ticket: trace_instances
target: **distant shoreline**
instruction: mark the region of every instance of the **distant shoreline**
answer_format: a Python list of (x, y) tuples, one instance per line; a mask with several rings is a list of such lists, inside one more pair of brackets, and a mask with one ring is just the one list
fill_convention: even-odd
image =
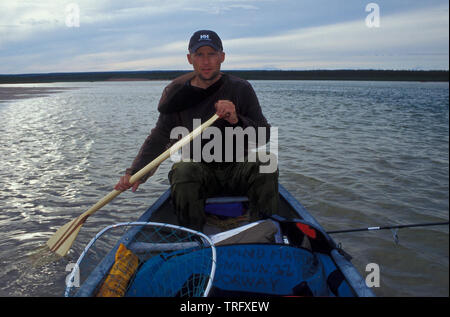
[[(425, 71), (387, 70), (322, 70), (300, 71), (262, 70), (224, 70), (224, 73), (231, 74), (249, 80), (344, 80), (367, 81), (408, 81), (431, 82), (449, 82), (449, 73), (447, 70)], [(160, 80), (171, 80), (190, 71), (121, 71), (119, 72), (84, 72), (62, 73), (24, 74), (0, 74), (0, 84), (37, 83), (66, 82), (120, 81), (137, 81)]]

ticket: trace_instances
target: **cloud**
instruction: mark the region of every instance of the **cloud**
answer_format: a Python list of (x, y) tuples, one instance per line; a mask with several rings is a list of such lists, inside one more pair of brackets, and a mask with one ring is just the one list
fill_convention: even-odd
[[(325, 61), (333, 68), (348, 65), (361, 66), (365, 63), (356, 60), (366, 57), (369, 63), (372, 58), (372, 65), (366, 63), (366, 67), (372, 67), (376, 68), (391, 65), (394, 60), (400, 60), (407, 56), (416, 56), (416, 61), (412, 63), (417, 64), (417, 55), (429, 59), (423, 62), (433, 65), (435, 59), (439, 59), (435, 66), (444, 65), (448, 70), (448, 43), (449, 31), (448, 6), (445, 6), (382, 17), (380, 28), (368, 28), (363, 19), (359, 20), (316, 27), (298, 29), (271, 36), (239, 38), (224, 41), (225, 50), (229, 52), (230, 57), (228, 60), (235, 68), (250, 63), (255, 66), (265, 60), (272, 60), (274, 65), (281, 68), (312, 68), (317, 67), (312, 62), (321, 64)], [(356, 62), (351, 62), (354, 57)], [(408, 64), (405, 60), (404, 67)]]
[(236, 9), (241, 10), (257, 10), (260, 8), (256, 6), (248, 4), (226, 4), (218, 2), (219, 3), (215, 3), (211, 1), (211, 4), (207, 6), (202, 5), (200, 6), (195, 6), (183, 7), (182, 10), (187, 11), (196, 11), (209, 14), (213, 14), (217, 15), (219, 14), (223, 14)]
[[(328, 6), (334, 10), (338, 4), (334, 2), (301, 2), (286, 0), (281, 7), (278, 1), (240, 0), (205, 1), (201, 0), (129, 0), (125, 2), (104, 0), (77, 0), (81, 13), (79, 28), (68, 28), (65, 24), (65, 7), (72, 1), (0, 1), (0, 73), (72, 71), (157, 70), (191, 69), (186, 60), (188, 38), (195, 29), (212, 28), (222, 36), (226, 53), (225, 69), (271, 68), (288, 69), (341, 68), (397, 68), (448, 69), (448, 4), (432, 7), (409, 10), (388, 10), (385, 5), (381, 9), (381, 28), (368, 28), (365, 24), (365, 3), (361, 6), (361, 1), (351, 0), (344, 3), (341, 11), (333, 11), (334, 16), (324, 10)], [(342, 15), (349, 11), (353, 13), (349, 16)]]

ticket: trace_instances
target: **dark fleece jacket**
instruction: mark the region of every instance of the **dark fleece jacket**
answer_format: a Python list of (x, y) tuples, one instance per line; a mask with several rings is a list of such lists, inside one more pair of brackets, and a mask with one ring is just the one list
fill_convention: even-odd
[[(193, 119), (200, 119), (202, 124), (215, 114), (214, 104), (219, 100), (229, 100), (234, 103), (239, 121), (233, 126), (224, 119), (219, 119), (212, 125), (220, 129), (223, 138), (222, 145), (225, 150), (225, 127), (240, 127), (244, 128), (253, 127), (258, 131), (258, 127), (265, 128), (266, 137), (264, 143), (268, 142), (270, 135), (270, 126), (263, 114), (257, 97), (251, 85), (247, 81), (231, 75), (223, 74), (217, 82), (206, 89), (191, 86), (190, 81), (195, 77), (194, 73), (188, 73), (173, 80), (164, 90), (158, 106), (159, 117), (155, 126), (141, 147), (131, 167), (125, 171), (129, 174), (134, 174), (162, 153), (173, 143), (178, 140), (170, 140), (170, 133), (172, 129), (178, 126), (186, 127), (189, 131), (193, 130)], [(202, 140), (202, 147), (210, 140)], [(221, 164), (229, 164), (223, 159)], [(249, 148), (246, 143), (245, 154)], [(224, 159), (226, 152), (222, 149)], [(191, 157), (193, 152), (191, 147)]]

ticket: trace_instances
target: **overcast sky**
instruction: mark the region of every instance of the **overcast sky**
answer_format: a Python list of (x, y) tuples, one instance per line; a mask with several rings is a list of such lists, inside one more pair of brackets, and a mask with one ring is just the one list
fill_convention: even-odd
[[(119, 0), (0, 0), (0, 74), (58, 72), (157, 70), (186, 70), (191, 68), (186, 59), (188, 39), (198, 29), (213, 29), (220, 35), (223, 41), (226, 58), (222, 68), (226, 70), (237, 69), (419, 69), (449, 69), (449, 0), (392, 0), (374, 1), (379, 11), (372, 4), (366, 12), (366, 6), (372, 1), (350, 0)], [(379, 16), (378, 28), (376, 17), (378, 12)]]

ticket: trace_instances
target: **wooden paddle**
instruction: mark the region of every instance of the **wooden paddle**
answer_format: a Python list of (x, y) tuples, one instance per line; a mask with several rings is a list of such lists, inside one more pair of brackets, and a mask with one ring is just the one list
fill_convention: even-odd
[[(89, 209), (81, 215), (59, 228), (53, 236), (46, 242), (50, 250), (61, 256), (66, 255), (76, 238), (82, 226), (88, 217), (111, 201), (123, 191), (114, 190), (105, 196)], [(214, 114), (210, 119), (195, 129), (190, 133), (177, 142), (171, 147), (131, 177), (129, 181), (132, 184), (141, 179), (145, 175), (157, 167), (171, 155), (171, 154), (176, 152), (193, 139), (199, 135), (208, 127), (218, 119), (218, 115)]]

